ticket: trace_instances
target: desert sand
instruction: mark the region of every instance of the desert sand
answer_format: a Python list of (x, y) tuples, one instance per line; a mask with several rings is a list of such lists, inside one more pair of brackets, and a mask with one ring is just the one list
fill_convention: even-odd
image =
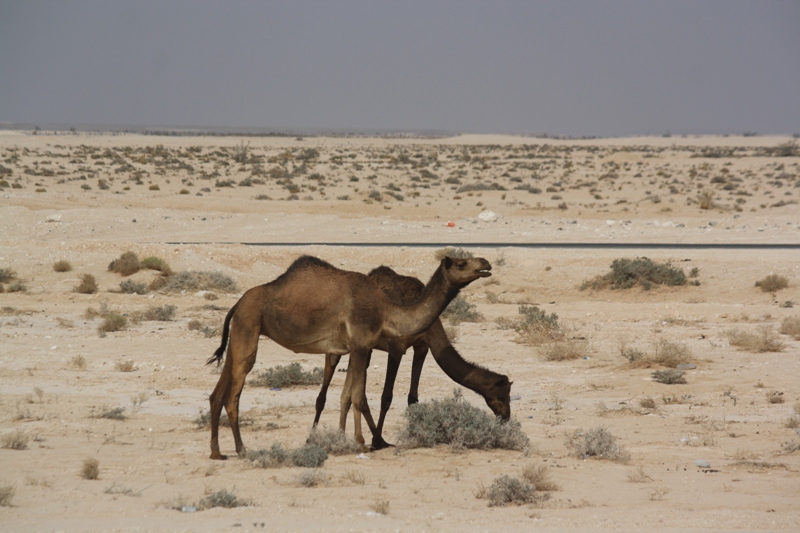
[[(0, 295), (0, 485), (8, 498), (0, 510), (0, 531), (683, 531), (800, 530), (800, 438), (794, 425), (800, 400), (800, 341), (778, 330), (800, 312), (800, 252), (795, 248), (711, 248), (706, 245), (800, 244), (800, 158), (791, 137), (670, 137), (571, 140), (469, 135), (451, 138), (223, 137), (0, 132), (0, 268), (15, 273)], [(436, 267), (435, 252), (444, 246), (461, 247), (492, 262), (494, 276), (471, 283), (461, 294), (485, 318), (477, 322), (446, 323), (463, 357), (513, 379), (511, 408), (531, 444), (523, 451), (399, 447), (327, 458), (317, 487), (301, 485), (302, 467), (260, 469), (235, 456), (230, 429), (220, 428), (223, 461), (209, 460), (209, 429), (197, 421), (219, 376), (205, 361), (220, 343), (219, 324), (244, 290), (278, 277), (300, 254), (313, 254), (339, 267), (366, 273), (381, 263), (426, 281)], [(302, 446), (312, 426), (317, 386), (273, 390), (246, 385), (242, 396), (243, 438), (249, 449)], [(120, 282), (150, 283), (159, 273), (146, 269), (126, 278), (108, 270), (109, 263), (127, 251), (164, 259), (174, 271), (213, 271), (235, 280), (237, 291), (121, 293)], [(581, 283), (608, 272), (614, 259), (644, 257), (696, 274), (686, 286), (581, 291)], [(582, 341), (580, 358), (547, 361), (546, 345), (530, 346), (501, 323), (517, 319), (522, 303), (556, 314), (569, 339)], [(502, 475), (519, 477), (528, 465), (545, 465), (558, 488), (538, 503), (493, 507), (479, 494)], [(660, 341), (686, 348), (696, 368), (685, 371), (686, 384), (662, 384), (651, 379), (656, 368), (630, 364), (621, 354), (625, 348), (650, 353)], [(603, 427), (630, 453), (628, 462), (572, 455), (565, 435)], [(126, 329), (102, 334), (86, 310), (112, 309), (131, 318), (153, 306), (176, 306), (172, 321), (130, 320)], [(323, 365), (323, 355), (295, 354), (262, 337), (253, 373), (297, 361), (307, 370)], [(409, 353), (402, 363), (384, 435), (392, 443), (403, 426), (412, 357)], [(457, 388), (429, 356), (422, 374), (419, 400), (445, 399)], [(763, 354), (731, 345), (731, 331), (772, 334), (781, 348)], [(368, 398), (377, 413), (387, 358), (375, 352), (368, 377)], [(193, 509), (207, 494), (226, 489), (251, 504), (244, 507)], [(322, 424), (336, 426), (344, 374), (335, 374)], [(788, 279), (788, 288), (764, 293), (755, 283), (771, 273)], [(94, 295), (74, 292), (81, 274), (93, 274), (100, 288)], [(99, 479), (85, 479), (81, 473), (87, 458), (99, 462)], [(641, 244), (640, 248), (547, 247), (553, 245)], [(464, 399), (489, 412), (481, 397), (464, 388)], [(57, 273), (52, 266), (63, 259), (72, 270)], [(123, 420), (98, 416), (116, 408)]]

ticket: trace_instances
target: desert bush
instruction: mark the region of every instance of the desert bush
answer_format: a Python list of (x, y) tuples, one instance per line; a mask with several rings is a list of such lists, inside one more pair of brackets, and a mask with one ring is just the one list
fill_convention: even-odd
[(112, 408), (112, 407), (106, 405), (102, 405), (89, 417), (99, 419), (106, 419), (123, 421), (127, 418), (124, 414), (125, 408), (123, 407)]
[(80, 277), (80, 283), (74, 287), (74, 292), (82, 294), (93, 294), (98, 292), (98, 285), (96, 280), (94, 276), (90, 274), (82, 274)]
[(800, 403), (795, 403), (793, 407), (794, 412), (787, 420), (784, 427), (795, 429), (800, 428)]
[(161, 258), (154, 256), (148, 256), (141, 260), (140, 263), (141, 268), (146, 269), (158, 271), (166, 275), (171, 275), (172, 271), (170, 267), (166, 261)]
[(748, 331), (737, 329), (727, 331), (725, 334), (728, 338), (731, 345), (737, 347), (741, 350), (755, 353), (778, 352), (783, 351), (786, 345), (778, 336), (774, 330), (768, 326), (760, 326), (756, 332)]
[(137, 255), (133, 252), (129, 251), (124, 253), (118, 258), (111, 262), (108, 267), (108, 271), (117, 273), (123, 276), (129, 276), (137, 272), (141, 269), (141, 265)]
[(83, 463), (80, 472), (80, 476), (84, 479), (91, 480), (95, 480), (99, 479), (100, 473), (99, 461), (94, 458), (86, 458)]
[(23, 292), (27, 292), (27, 287), (21, 280), (16, 280), (11, 283), (5, 288), (5, 292), (10, 293)]
[(261, 468), (270, 468), (281, 467), (287, 462), (290, 457), (290, 452), (284, 448), (278, 443), (273, 443), (270, 449), (248, 450), (246, 458), (252, 465)]
[(285, 366), (280, 365), (266, 369), (255, 375), (249, 383), (253, 386), (261, 386), (271, 388), (282, 388), (299, 385), (318, 385), (322, 383), (323, 371), (320, 367), (316, 367), (310, 372), (304, 371), (298, 362), (293, 362)]
[(668, 369), (666, 370), (659, 370), (652, 373), (652, 377), (654, 381), (664, 384), (686, 384), (683, 371), (673, 369)]
[(160, 306), (149, 306), (142, 314), (141, 319), (147, 321), (170, 321), (174, 318), (177, 308), (175, 305), (167, 304)]
[(645, 290), (649, 290), (654, 285), (679, 286), (685, 285), (687, 281), (686, 276), (682, 270), (674, 267), (669, 262), (660, 264), (645, 257), (633, 259), (618, 259), (613, 261), (611, 265), (611, 272), (583, 282), (579, 289), (584, 290), (588, 288), (593, 290), (614, 289), (626, 289), (639, 285)]
[(539, 349), (540, 354), (548, 361), (557, 361), (572, 360), (584, 357), (588, 348), (588, 343), (580, 339), (567, 339), (543, 345)]
[(773, 392), (766, 393), (766, 397), (769, 404), (783, 404), (785, 401), (784, 397), (783, 392), (775, 391), (771, 391)]
[(643, 398), (639, 400), (639, 406), (644, 409), (648, 409), (653, 410), (657, 408), (656, 403), (654, 399), (650, 397), (646, 397), (648, 398)]
[(522, 478), (533, 486), (536, 491), (546, 491), (546, 492), (559, 490), (558, 486), (550, 477), (550, 472), (547, 466), (543, 464), (538, 465), (531, 465), (526, 466), (523, 470)]
[(508, 504), (524, 504), (533, 502), (536, 497), (536, 492), (534, 487), (528, 483), (507, 475), (503, 475), (494, 480), (486, 494), (490, 506), (504, 506)]
[(599, 427), (588, 431), (581, 429), (577, 429), (574, 433), (566, 435), (565, 445), (570, 449), (573, 456), (582, 459), (590, 457), (594, 457), (626, 463), (630, 457), (629, 453), (621, 446), (616, 443), (616, 438), (605, 428)]
[(313, 428), (306, 441), (307, 444), (316, 445), (330, 454), (335, 456), (361, 452), (361, 446), (354, 439), (338, 428), (320, 427)]
[(0, 483), (0, 507), (12, 507), (12, 501), (16, 491), (16, 487), (13, 485), (5, 483)]
[(316, 469), (308, 469), (298, 476), (297, 480), (299, 484), (304, 487), (314, 487), (322, 483), (327, 482), (327, 477), (324, 472), (322, 472)]
[(55, 272), (68, 272), (72, 270), (72, 266), (69, 261), (65, 260), (60, 260), (55, 262), (54, 262), (52, 267)]
[(792, 316), (784, 319), (781, 324), (779, 331), (782, 334), (788, 335), (796, 340), (800, 340), (800, 316)]
[(196, 271), (183, 271), (170, 276), (162, 288), (163, 291), (170, 292), (213, 290), (228, 293), (233, 293), (237, 291), (236, 283), (229, 277), (219, 272)]
[(524, 304), (518, 307), (519, 320), (515, 327), (519, 336), (518, 341), (533, 346), (552, 341), (562, 339), (564, 334), (558, 322), (558, 316), (554, 313), (549, 314), (535, 306), (531, 306)]
[(132, 372), (136, 370), (135, 364), (133, 360), (126, 360), (124, 361), (118, 361), (115, 365), (115, 369), (120, 372)]
[(128, 294), (137, 294), (142, 295), (148, 293), (148, 287), (146, 283), (140, 282), (136, 282), (130, 279), (128, 279), (121, 281), (119, 285), (121, 293)]
[(16, 278), (17, 274), (13, 269), (7, 268), (0, 268), (0, 283), (7, 283), (12, 280)]
[(87, 364), (84, 356), (79, 354), (74, 356), (70, 360), (70, 366), (77, 369), (82, 370), (86, 369)]
[(652, 354), (646, 355), (640, 362), (648, 366), (659, 365), (670, 368), (674, 368), (678, 365), (688, 363), (693, 360), (693, 355), (688, 346), (682, 343), (668, 340), (663, 338), (659, 338), (654, 343)]
[(390, 503), (388, 499), (383, 498), (379, 498), (379, 499), (372, 503), (370, 507), (374, 512), (383, 515), (388, 515), (389, 511)]
[(98, 327), (98, 331), (102, 333), (114, 332), (122, 330), (127, 327), (127, 318), (119, 313), (111, 312), (105, 316), (102, 323)]
[(435, 252), (435, 257), (437, 261), (441, 261), (444, 257), (448, 257), (461, 259), (471, 258), (475, 256), (470, 252), (459, 247), (448, 247), (450, 246), (440, 249)]
[(456, 389), (452, 398), (415, 404), (408, 407), (404, 415), (406, 421), (398, 439), (407, 447), (432, 447), (438, 444), (446, 444), (453, 448), (484, 449), (494, 448), (520, 450), (525, 449), (529, 443), (529, 439), (522, 431), (518, 421), (512, 420), (505, 422), (471, 405), (464, 400), (460, 390)]
[(27, 449), (30, 438), (28, 434), (21, 430), (16, 430), (2, 436), (2, 447), (6, 449), (17, 450), (22, 450)]
[(448, 320), (452, 323), (469, 322), (478, 322), (483, 320), (483, 316), (478, 312), (475, 304), (470, 303), (460, 295), (455, 297), (441, 314), (441, 317)]
[(296, 466), (311, 468), (317, 468), (323, 465), (329, 456), (323, 448), (315, 444), (307, 444), (298, 449), (293, 450), (290, 455), (292, 463)]
[(755, 282), (755, 286), (760, 288), (764, 292), (768, 292), (773, 293), (788, 287), (788, 281), (786, 277), (775, 274), (771, 274)]
[(628, 481), (634, 483), (641, 483), (652, 482), (653, 478), (647, 474), (642, 466), (638, 466), (634, 471), (629, 471), (628, 476)]
[(203, 509), (207, 509), (217, 507), (228, 508), (232, 508), (252, 505), (252, 501), (239, 499), (234, 492), (226, 489), (222, 489), (211, 493), (210, 493), (201, 500), (198, 504), (198, 508)]

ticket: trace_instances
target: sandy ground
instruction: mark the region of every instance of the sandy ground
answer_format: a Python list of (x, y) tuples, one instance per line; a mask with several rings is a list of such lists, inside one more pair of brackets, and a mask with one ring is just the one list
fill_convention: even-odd
[[(800, 530), (800, 455), (796, 428), (788, 427), (800, 401), (800, 341), (777, 331), (800, 302), (800, 257), (796, 249), (607, 249), (522, 247), (532, 243), (634, 243), (663, 244), (800, 243), (800, 157), (780, 157), (788, 137), (637, 138), (569, 141), (495, 136), (467, 136), (443, 139), (160, 137), (128, 135), (32, 135), (0, 132), (0, 268), (10, 269), (26, 291), (0, 293), (0, 435), (6, 445), (21, 436), (26, 449), (0, 448), (0, 487), (15, 493), (0, 511), (1, 531), (335, 531)], [(300, 485), (301, 468), (258, 469), (241, 459), (209, 460), (209, 430), (195, 422), (219, 376), (206, 362), (221, 338), (188, 328), (192, 319), (213, 330), (245, 289), (277, 277), (299, 254), (314, 254), (342, 268), (365, 272), (381, 263), (426, 280), (436, 267), (434, 252), (443, 244), (484, 243), (469, 250), (494, 263), (494, 277), (471, 284), (462, 294), (486, 319), (452, 326), (462, 356), (512, 378), (512, 412), (531, 441), (527, 452), (392, 448), (367, 454), (330, 457), (320, 470), (326, 480), (315, 488)], [(249, 449), (302, 446), (312, 424), (316, 386), (275, 391), (246, 385), (242, 398), (243, 438)], [(232, 278), (240, 290), (209, 300), (197, 292), (121, 294), (121, 277), (106, 267), (125, 251), (164, 258), (175, 271), (217, 271)], [(699, 285), (618, 291), (579, 290), (582, 282), (609, 271), (612, 260), (640, 256), (696, 271)], [(541, 348), (519, 343), (515, 331), (498, 327), (497, 319), (515, 319), (520, 303), (537, 304), (585, 344), (580, 359), (547, 362)], [(558, 489), (541, 503), (493, 508), (475, 495), (501, 475), (520, 476), (527, 465), (546, 465)], [(630, 365), (620, 354), (622, 344), (649, 353), (657, 341), (677, 343), (691, 351), (696, 368), (686, 372), (687, 385), (665, 385), (651, 380), (652, 368)], [(564, 435), (601, 427), (608, 429), (631, 454), (628, 463), (572, 456)], [(102, 305), (130, 316), (154, 306), (176, 305), (172, 322), (142, 321), (102, 336), (86, 312)], [(306, 369), (322, 365), (322, 355), (294, 354), (263, 338), (254, 373), (298, 360)], [(384, 436), (393, 443), (402, 427), (411, 356), (403, 360)], [(420, 386), (421, 401), (450, 397), (457, 386), (428, 358)], [(728, 332), (760, 332), (766, 329), (785, 345), (781, 351), (754, 353), (730, 345)], [(223, 488), (252, 503), (248, 506), (180, 512), (173, 507), (193, 504)], [(369, 375), (368, 394), (376, 411), (387, 360), (376, 352)], [(322, 423), (335, 426), (343, 374), (336, 373)], [(788, 278), (788, 289), (764, 293), (754, 283), (772, 273)], [(101, 290), (87, 296), (73, 291), (81, 274), (94, 274)], [(87, 457), (99, 461), (100, 479), (84, 480), (80, 473)], [(234, 454), (230, 430), (221, 428), (222, 453)], [(101, 418), (98, 413), (124, 407), (125, 420)], [(489, 412), (481, 398), (465, 389), (465, 399)], [(155, 273), (143, 270), (130, 278), (150, 283)], [(71, 272), (54, 272), (56, 260), (70, 261)], [(119, 370), (125, 361), (133, 361), (133, 372)], [(654, 399), (655, 409), (640, 406)]]

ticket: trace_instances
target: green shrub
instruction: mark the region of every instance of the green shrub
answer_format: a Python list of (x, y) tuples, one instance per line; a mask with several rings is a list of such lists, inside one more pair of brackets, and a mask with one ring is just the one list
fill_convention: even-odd
[(593, 290), (614, 289), (626, 289), (639, 285), (645, 290), (649, 290), (654, 285), (681, 286), (686, 284), (687, 280), (686, 276), (682, 270), (672, 267), (670, 263), (659, 264), (646, 257), (632, 259), (618, 259), (613, 261), (611, 265), (611, 272), (594, 278), (583, 283), (579, 289), (584, 290), (589, 288)]
[(454, 448), (483, 449), (495, 448), (521, 450), (528, 446), (530, 440), (522, 431), (518, 421), (512, 420), (505, 422), (466, 402), (462, 397), (460, 389), (456, 389), (452, 398), (415, 404), (408, 407), (404, 415), (406, 421), (399, 438), (402, 443), (409, 447), (432, 447), (439, 444), (446, 444)]
[(249, 383), (253, 386), (259, 386), (271, 388), (283, 388), (298, 385), (318, 385), (322, 383), (323, 371), (320, 367), (316, 367), (310, 372), (304, 371), (298, 362), (293, 362), (288, 365), (284, 366), (279, 365), (275, 367), (269, 368), (254, 376)]
[(158, 257), (152, 256), (148, 256), (140, 261), (141, 268), (146, 269), (159, 271), (166, 275), (171, 275), (172, 271), (170, 267), (166, 261)]
[(291, 460), (294, 465), (297, 466), (309, 468), (317, 468), (323, 465), (328, 457), (327, 452), (322, 448), (314, 444), (307, 444), (302, 447), (294, 450), (291, 453)]

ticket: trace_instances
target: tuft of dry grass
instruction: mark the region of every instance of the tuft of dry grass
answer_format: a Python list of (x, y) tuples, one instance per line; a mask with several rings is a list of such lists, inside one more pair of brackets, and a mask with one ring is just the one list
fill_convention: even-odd
[(315, 469), (307, 469), (296, 478), (299, 485), (308, 488), (315, 487), (321, 484), (327, 483), (328, 479), (326, 474), (314, 468)]
[(730, 330), (725, 333), (728, 338), (731, 345), (737, 347), (741, 350), (755, 353), (778, 352), (783, 351), (786, 345), (778, 336), (774, 330), (768, 326), (761, 326), (755, 332), (738, 329)]
[(17, 450), (23, 450), (27, 449), (30, 438), (28, 434), (21, 430), (16, 430), (2, 436), (2, 447), (6, 449)]
[(640, 466), (635, 469), (628, 472), (628, 481), (634, 483), (641, 483), (652, 482), (653, 478), (647, 474), (642, 466)]
[(133, 360), (127, 360), (123, 361), (118, 361), (115, 365), (115, 369), (120, 372), (132, 372), (138, 369), (137, 368)]
[(800, 340), (800, 316), (791, 316), (793, 317), (788, 317), (783, 320), (780, 327), (779, 332), (783, 334), (791, 336), (794, 340)]
[(788, 287), (788, 281), (786, 277), (775, 274), (771, 274), (755, 282), (755, 286), (760, 288), (764, 292), (773, 293)]
[(388, 499), (383, 498), (379, 498), (379, 499), (372, 503), (370, 507), (374, 512), (383, 515), (388, 515), (389, 511), (390, 503)]
[(70, 262), (66, 260), (59, 260), (53, 263), (52, 267), (55, 272), (69, 272), (72, 270), (72, 266)]
[(536, 465), (530, 464), (523, 469), (522, 478), (533, 486), (536, 491), (543, 491), (547, 492), (560, 490), (558, 486), (551, 478), (549, 469), (545, 464)]
[(0, 507), (11, 507), (13, 498), (16, 492), (16, 488), (13, 484), (1, 483), (0, 486)]
[(625, 463), (630, 459), (630, 454), (625, 450), (623, 446), (617, 444), (616, 439), (607, 428), (598, 427), (587, 431), (578, 428), (574, 433), (566, 435), (565, 444), (572, 452), (573, 456), (583, 459), (593, 457)]
[(80, 275), (80, 283), (74, 287), (74, 292), (82, 294), (93, 294), (98, 292), (99, 288), (96, 279), (92, 274), (85, 273)]
[(577, 339), (567, 339), (550, 343), (539, 347), (540, 354), (548, 361), (561, 361), (578, 359), (585, 356), (588, 348), (588, 344), (585, 340)]
[(103, 322), (98, 326), (98, 330), (101, 334), (104, 333), (120, 331), (127, 327), (127, 318), (119, 313), (109, 312), (104, 318)]
[(99, 479), (100, 475), (100, 464), (98, 460), (94, 458), (86, 458), (83, 463), (80, 472), (80, 476), (84, 479), (91, 480), (95, 480)]
[(74, 368), (80, 370), (86, 370), (87, 364), (85, 357), (79, 354), (74, 356), (70, 360), (69, 365)]
[(658, 370), (652, 373), (653, 380), (659, 383), (666, 384), (686, 384), (683, 371), (673, 369), (667, 369), (665, 370)]

